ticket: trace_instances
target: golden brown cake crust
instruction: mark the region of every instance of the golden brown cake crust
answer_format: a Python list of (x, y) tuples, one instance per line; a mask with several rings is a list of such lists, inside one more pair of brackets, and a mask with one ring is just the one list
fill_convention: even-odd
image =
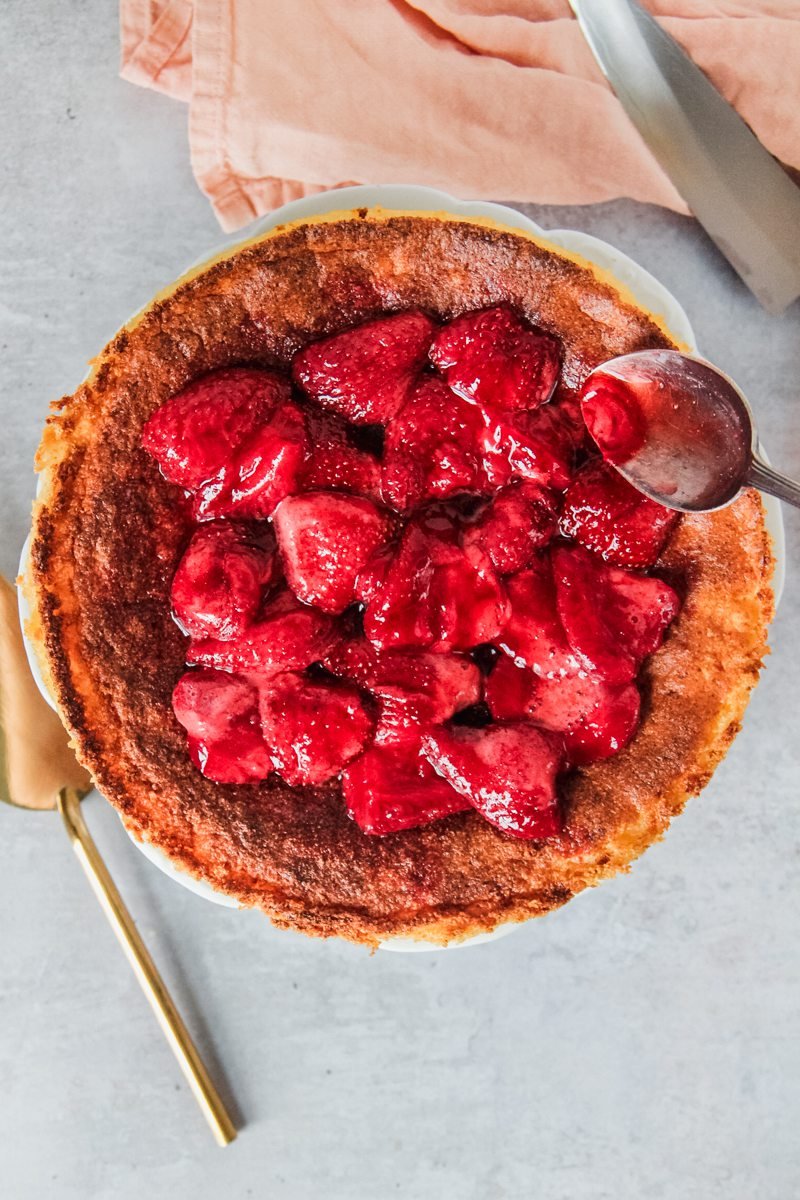
[(626, 751), (571, 776), (565, 786), (566, 834), (546, 844), (509, 839), (473, 813), (385, 837), (365, 836), (345, 813), (337, 784), (293, 790), (274, 777), (260, 785), (228, 786), (207, 781), (192, 765), (170, 704), (171, 691), (184, 666), (185, 640), (169, 616), (169, 583), (191, 527), (180, 490), (166, 482), (140, 444), (141, 426), (152, 411), (193, 378), (225, 364), (284, 365), (306, 341), (384, 311), (419, 306), (441, 318), (505, 299), (564, 340), (566, 384), (576, 386), (595, 364), (618, 353), (672, 344), (656, 324), (589, 271), (526, 237), (463, 221), (420, 216), (379, 219), (362, 211), (352, 217), (279, 230), (184, 283), (119, 334), (100, 356), (90, 379), (53, 411), (38, 454), (45, 483), (36, 510), (31, 556), (32, 634), (79, 755), (133, 833), (165, 851), (174, 863), (248, 905), (259, 905), (276, 924), (372, 944), (388, 936), (407, 935), (443, 943), (548, 911), (627, 865), (658, 837), (689, 797), (702, 789), (736, 733), (766, 650), (766, 629), (772, 614), (771, 553), (759, 496), (749, 491), (727, 510), (681, 520), (661, 560), (660, 571), (681, 593), (685, 604), (662, 649), (648, 661), (640, 681), (644, 697), (642, 726)]

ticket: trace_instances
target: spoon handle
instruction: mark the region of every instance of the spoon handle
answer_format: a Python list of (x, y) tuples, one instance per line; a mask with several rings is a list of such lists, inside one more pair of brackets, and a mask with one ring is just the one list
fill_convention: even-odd
[(775, 471), (757, 456), (753, 455), (746, 482), (760, 490), (796, 507), (800, 507), (800, 484)]
[(72, 788), (63, 788), (58, 795), (58, 807), (78, 859), (144, 992), (219, 1145), (225, 1146), (236, 1138), (236, 1129), (201, 1059), (198, 1051), (97, 849), (82, 815), (79, 793)]

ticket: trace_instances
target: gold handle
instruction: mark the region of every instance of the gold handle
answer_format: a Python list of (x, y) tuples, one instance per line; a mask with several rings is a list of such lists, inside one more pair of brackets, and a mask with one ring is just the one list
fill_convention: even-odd
[(144, 992), (219, 1145), (226, 1146), (236, 1138), (236, 1129), (200, 1057), (196, 1047), (97, 849), (82, 815), (79, 793), (72, 788), (64, 788), (59, 792), (58, 807), (78, 859)]

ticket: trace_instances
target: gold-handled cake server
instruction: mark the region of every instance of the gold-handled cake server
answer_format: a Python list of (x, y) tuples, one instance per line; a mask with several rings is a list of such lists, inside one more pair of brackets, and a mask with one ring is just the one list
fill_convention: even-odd
[(58, 716), (41, 697), (29, 669), (20, 630), (16, 596), (12, 586), (0, 576), (0, 801), (33, 810), (58, 809), (76, 854), (219, 1145), (226, 1146), (236, 1137), (236, 1128), (201, 1059), (197, 1049), (93, 841), (81, 811), (81, 800), (92, 787), (89, 775), (76, 761)]

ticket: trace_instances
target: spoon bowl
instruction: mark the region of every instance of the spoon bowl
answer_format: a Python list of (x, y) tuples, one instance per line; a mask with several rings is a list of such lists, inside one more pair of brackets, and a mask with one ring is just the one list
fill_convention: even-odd
[(745, 486), (754, 486), (800, 508), (800, 485), (772, 470), (760, 455), (756, 423), (744, 394), (729, 376), (701, 357), (672, 350), (645, 350), (617, 357), (598, 366), (585, 381), (581, 404), (586, 425), (603, 454), (632, 485), (662, 505), (683, 512), (708, 512), (729, 505)]

